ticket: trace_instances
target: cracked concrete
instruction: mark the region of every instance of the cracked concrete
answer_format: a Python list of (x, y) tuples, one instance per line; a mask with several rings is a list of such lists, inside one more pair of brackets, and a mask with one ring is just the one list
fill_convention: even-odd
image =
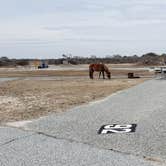
[(113, 166), (131, 166), (133, 165), (138, 166), (142, 165), (147, 166), (157, 166), (160, 164), (155, 162), (150, 161), (146, 161), (138, 157), (130, 155), (126, 155), (115, 152), (108, 150), (100, 149), (86, 144), (75, 142), (71, 142), (67, 140), (54, 138), (52, 136), (48, 136), (43, 133), (35, 133), (27, 132), (28, 136), (24, 136), (25, 131), (9, 128), (5, 127), (4, 129), (13, 131), (16, 130), (14, 136), (17, 132), (22, 133), (23, 136), (13, 139), (7, 143), (0, 147), (0, 165), (5, 166), (19, 166), (44, 165), (49, 166), (54, 165), (58, 166), (79, 165), (81, 166), (86, 165), (92, 165), (99, 166), (104, 165), (104, 166), (108, 165)]
[[(163, 163), (164, 165), (165, 161), (164, 160), (157, 158), (150, 157), (146, 156), (143, 156), (135, 154), (130, 153), (117, 150), (113, 149), (102, 148), (96, 147), (96, 149), (108, 150), (113, 152), (116, 153), (124, 155), (129, 155), (137, 157), (140, 159), (144, 159), (155, 162), (159, 162), (161, 164)], [(53, 138), (57, 140), (68, 141), (70, 143), (85, 144), (83, 145), (89, 146), (93, 148), (95, 147), (95, 146), (88, 143), (82, 142), (81, 142), (74, 140), (65, 138), (55, 137), (57, 136), (47, 134), (42, 132), (36, 131), (31, 131), (32, 132), (36, 132), (36, 134), (42, 135), (48, 137)], [(29, 131), (31, 130), (26, 130), (22, 128), (21, 129), (21, 130), (28, 131)]]
[[(147, 156), (157, 158), (166, 159), (166, 132), (165, 134), (166, 128), (166, 110), (165, 112), (166, 104), (165, 100), (166, 96), (166, 90), (164, 81), (156, 80), (151, 80), (142, 84), (124, 91), (115, 95), (111, 96), (100, 102), (94, 104), (90, 104), (85, 106), (78, 107), (68, 112), (61, 114), (53, 115), (37, 120), (25, 126), (27, 128), (60, 138), (69, 139), (79, 142), (87, 143), (95, 146), (101, 148), (107, 149), (111, 149), (141, 156)], [(137, 125), (136, 133), (120, 134), (102, 135), (98, 135), (97, 132), (102, 125), (107, 124), (130, 124), (135, 122)]]
[(5, 142), (2, 144), (0, 144), (0, 147), (4, 146), (11, 143), (15, 141), (20, 141), (18, 140), (24, 139), (28, 137), (30, 137), (35, 134), (29, 134), (31, 135), (22, 136), (11, 139), (9, 141)]
[(33, 132), (27, 132), (16, 128), (8, 127), (0, 127), (0, 146), (7, 144), (9, 142), (11, 142), (15, 140), (27, 137), (33, 134)]
[[(0, 128), (0, 134), (2, 137), (0, 141), (5, 146), (0, 146), (0, 164), (5, 165), (26, 165), (54, 165), (58, 166), (77, 165), (114, 166), (165, 166), (166, 152), (166, 121), (165, 123), (166, 115), (165, 109), (166, 105), (165, 99), (166, 95), (165, 81), (151, 80), (140, 85), (111, 96), (100, 102), (95, 103), (78, 107), (68, 112), (53, 115), (33, 121), (20, 129), (8, 127)], [(98, 129), (104, 124), (115, 124), (113, 123), (122, 124), (136, 123), (138, 125), (135, 133), (101, 135), (97, 134)]]

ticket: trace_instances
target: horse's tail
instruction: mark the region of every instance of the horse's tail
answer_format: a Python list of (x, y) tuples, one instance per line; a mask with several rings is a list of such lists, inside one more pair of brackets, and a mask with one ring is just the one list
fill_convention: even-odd
[(89, 70), (89, 76), (92, 80), (92, 72), (93, 71)]
[(92, 80), (93, 78), (93, 65), (91, 65), (93, 64), (89, 65), (89, 76)]

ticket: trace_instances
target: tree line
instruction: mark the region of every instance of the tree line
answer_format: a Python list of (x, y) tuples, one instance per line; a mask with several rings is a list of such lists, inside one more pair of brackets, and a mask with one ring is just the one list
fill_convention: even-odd
[[(64, 64), (71, 64), (75, 65), (80, 64), (101, 63), (110, 63), (114, 64), (123, 63), (136, 63), (142, 65), (165, 65), (166, 63), (166, 54), (161, 54), (161, 55), (151, 52), (140, 56), (135, 55), (131, 56), (125, 56), (117, 55), (101, 57), (97, 57), (94, 55), (93, 55), (89, 57), (83, 57), (68, 55), (63, 54), (61, 58), (49, 59), (39, 59), (41, 60), (45, 60), (50, 65), (54, 65)], [(0, 60), (0, 66), (24, 66), (29, 65), (29, 62), (32, 62), (36, 60), (37, 59), (10, 59), (6, 57), (1, 57)]]

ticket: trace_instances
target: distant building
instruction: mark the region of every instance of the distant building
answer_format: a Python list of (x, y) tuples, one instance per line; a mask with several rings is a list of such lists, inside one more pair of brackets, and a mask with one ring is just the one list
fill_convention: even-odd
[(65, 59), (65, 60), (62, 61), (62, 64), (66, 64), (65, 65), (69, 64), (69, 61)]

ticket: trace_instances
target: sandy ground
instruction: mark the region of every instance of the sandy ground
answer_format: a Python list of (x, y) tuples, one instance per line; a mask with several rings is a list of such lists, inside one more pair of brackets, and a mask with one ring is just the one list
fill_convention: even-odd
[[(118, 91), (125, 89), (143, 82), (148, 78), (132, 79), (127, 79), (127, 73), (133, 70), (111, 70), (112, 74), (115, 78), (108, 80), (98, 79), (98, 73), (95, 74), (95, 79), (91, 81), (88, 77), (88, 70), (58, 70), (54, 71), (48, 70), (24, 71), (6, 70), (0, 68), (0, 77), (19, 77), (19, 79), (0, 83), (0, 123), (22, 120), (27, 120), (36, 118), (47, 115), (50, 113), (62, 112), (68, 110), (68, 109), (81, 104), (100, 99)], [(141, 76), (146, 76), (150, 77), (154, 74), (146, 71), (139, 70), (141, 71), (134, 71), (135, 74)], [(126, 77), (126, 78), (118, 77), (122, 75)], [(52, 80), (50, 76), (54, 76)], [(39, 77), (44, 76), (46, 77)]]
[(115, 92), (132, 86), (141, 83), (146, 79), (135, 79), (131, 80), (125, 79), (101, 80), (96, 80), (92, 81), (87, 78), (82, 78), (72, 80), (72, 79), (68, 80), (64, 79), (51, 81), (47, 80), (17, 80), (4, 83), (0, 84), (0, 123), (4, 122), (20, 120), (24, 120), (36, 118), (47, 115), (48, 113), (65, 111), (70, 108), (81, 104), (107, 96)]
[[(0, 70), (0, 78), (7, 77), (31, 77), (50, 76), (82, 76), (87, 76), (89, 75), (88, 70), (43, 70), (25, 71), (4, 71)], [(112, 75), (115, 76), (119, 76), (123, 75), (127, 76), (127, 73), (131, 72), (135, 72), (133, 73), (140, 76), (153, 76), (154, 73), (147, 70), (134, 70), (134, 71), (131, 69), (124, 70), (120, 69), (112, 69), (111, 72)]]
[[(43, 69), (39, 70), (34, 67), (27, 67), (5, 68), (0, 68), (0, 78), (5, 77), (27, 77), (46, 76), (86, 76), (88, 75), (88, 71), (89, 65), (52, 65), (47, 69)], [(134, 72), (135, 74), (139, 75), (150, 76), (154, 74), (150, 72), (149, 71), (147, 67), (139, 66), (138, 66), (135, 64), (107, 64), (113, 76), (114, 75), (127, 75), (127, 73), (135, 71)]]

